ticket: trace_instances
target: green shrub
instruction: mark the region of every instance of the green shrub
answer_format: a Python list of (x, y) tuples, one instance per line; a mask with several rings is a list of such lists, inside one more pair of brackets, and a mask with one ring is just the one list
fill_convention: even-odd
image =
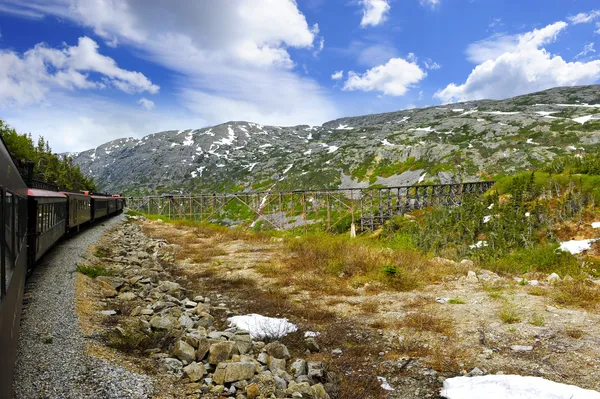
[(100, 276), (107, 276), (111, 275), (111, 272), (104, 267), (102, 266), (91, 266), (77, 265), (76, 270), (76, 271), (85, 275), (91, 278), (94, 278)]

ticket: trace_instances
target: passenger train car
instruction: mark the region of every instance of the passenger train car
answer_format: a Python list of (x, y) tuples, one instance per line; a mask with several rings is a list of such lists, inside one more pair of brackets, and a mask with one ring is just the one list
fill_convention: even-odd
[(54, 191), (28, 187), (21, 176), (4, 143), (0, 137), (0, 398), (11, 398), (12, 382), (20, 324), (21, 308), (26, 276), (33, 268), (36, 262), (55, 244), (68, 233), (78, 231), (81, 226), (92, 223), (122, 211), (126, 200), (119, 195), (103, 195), (62, 191)]

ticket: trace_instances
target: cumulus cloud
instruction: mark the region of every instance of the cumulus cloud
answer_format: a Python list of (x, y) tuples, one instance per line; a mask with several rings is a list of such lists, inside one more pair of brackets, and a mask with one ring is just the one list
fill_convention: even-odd
[(339, 80), (343, 78), (344, 72), (343, 70), (339, 70), (341, 71), (337, 71), (332, 74), (331, 77), (332, 80)]
[(387, 0), (361, 0), (360, 3), (363, 8), (363, 16), (360, 23), (360, 27), (376, 26), (384, 22), (391, 8)]
[(587, 23), (591, 22), (600, 17), (600, 10), (593, 10), (589, 12), (583, 12), (573, 16), (568, 17), (568, 20), (574, 24), (578, 24)]
[(439, 6), (440, 2), (440, 0), (419, 0), (421, 5), (423, 6), (427, 6), (433, 9)]
[[(600, 78), (600, 60), (586, 62), (567, 62), (560, 56), (549, 53), (543, 46), (555, 42), (560, 32), (567, 28), (567, 23), (561, 21), (516, 37), (516, 42), (506, 46), (504, 52), (497, 51), (490, 51), (491, 58), (484, 61), (476, 66), (463, 84), (452, 83), (442, 90), (438, 91), (434, 96), (443, 102), (462, 101), (487, 98), (499, 99), (559, 86), (568, 86), (593, 83)], [(476, 57), (471, 53), (472, 59), (481, 60), (482, 52), (478, 52)]]
[(155, 108), (155, 103), (152, 101), (144, 97), (142, 97), (138, 102), (138, 104), (140, 104), (142, 108), (149, 111)]
[[(13, 51), (6, 51), (0, 52), (0, 104), (16, 106), (42, 102), (49, 91), (55, 89), (102, 89), (110, 84), (127, 93), (142, 92), (146, 91), (153, 94), (159, 92), (159, 86), (155, 85), (141, 73), (119, 68), (113, 59), (99, 53), (97, 43), (88, 37), (80, 37), (77, 46), (68, 46), (62, 49), (53, 49), (42, 42), (21, 55)], [(89, 73), (96, 73), (102, 75), (100, 80), (90, 78)]]
[[(180, 107), (185, 110), (189, 120), (203, 120), (205, 124), (214, 124), (242, 118), (231, 110), (252, 110), (241, 115), (262, 123), (300, 124), (308, 122), (318, 124), (337, 116), (335, 105), (317, 83), (303, 76), (290, 55), (289, 49), (305, 50), (310, 53), (321, 51), (325, 41), (319, 34), (318, 25), (309, 23), (294, 0), (188, 1), (175, 7), (167, 0), (93, 0), (30, 0), (26, 2), (11, 2), (11, 6), (25, 12), (36, 12), (59, 17), (73, 22), (91, 30), (108, 44), (132, 49), (135, 55), (172, 71), (173, 90)], [(123, 90), (135, 89), (133, 76), (128, 81), (116, 76), (109, 82)], [(284, 100), (279, 96), (294, 95)], [(145, 111), (136, 105), (138, 112)]]
[(378, 91), (385, 95), (398, 96), (402, 96), (412, 87), (422, 80), (427, 74), (417, 65), (416, 61), (410, 62), (401, 58), (392, 58), (386, 64), (378, 66), (368, 70), (364, 74), (359, 74), (352, 71), (348, 72), (348, 78), (344, 85), (343, 90)]

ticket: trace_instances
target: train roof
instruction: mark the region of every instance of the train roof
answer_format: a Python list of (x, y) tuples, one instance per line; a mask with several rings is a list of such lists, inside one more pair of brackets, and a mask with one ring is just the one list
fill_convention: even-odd
[(112, 199), (112, 197), (101, 195), (92, 195), (91, 198), (98, 199)]
[(61, 193), (66, 195), (68, 196), (72, 196), (83, 197), (90, 198), (90, 195), (82, 193), (71, 192), (65, 191), (61, 191)]
[(58, 192), (46, 190), (38, 189), (34, 189), (30, 188), (29, 190), (28, 188), (28, 196), (33, 197), (44, 197), (63, 198), (68, 198), (63, 194)]

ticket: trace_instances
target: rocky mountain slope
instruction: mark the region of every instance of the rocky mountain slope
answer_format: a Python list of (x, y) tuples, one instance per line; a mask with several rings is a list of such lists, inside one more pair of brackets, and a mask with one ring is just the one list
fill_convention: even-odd
[(83, 172), (95, 178), (97, 185), (107, 191), (132, 194), (289, 189), (308, 189), (369, 186), (376, 184), (390, 186), (412, 184), (419, 182), (445, 182), (484, 179), (499, 173), (511, 173), (536, 167), (559, 154), (573, 153), (582, 155), (600, 143), (600, 85), (558, 88), (499, 101), (483, 100), (379, 114), (342, 118), (317, 126), (278, 127), (238, 121), (207, 128), (155, 133), (138, 140), (133, 138), (115, 140), (81, 153), (70, 154)]

